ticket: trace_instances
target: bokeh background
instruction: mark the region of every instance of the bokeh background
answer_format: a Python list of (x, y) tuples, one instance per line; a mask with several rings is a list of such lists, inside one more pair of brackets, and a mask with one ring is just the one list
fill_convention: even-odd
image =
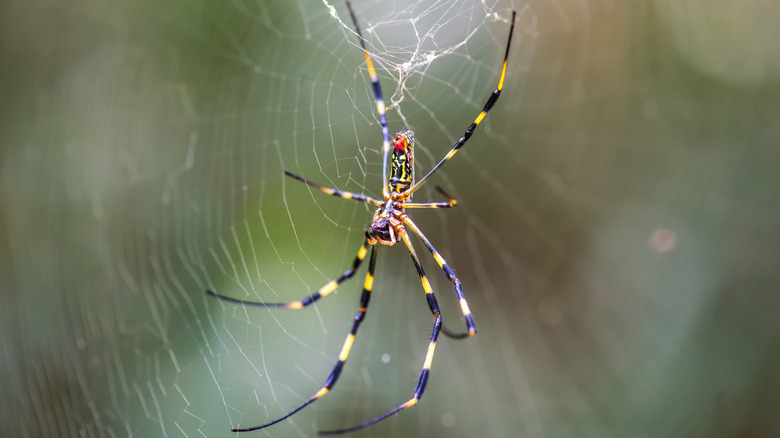
[[(780, 296), (780, 50), (780, 6), (768, 1), (661, 1), (391, 2), (355, 0), (354, 5), (378, 67), (388, 103), (391, 129), (416, 131), (418, 176), (446, 152), (478, 112), (496, 82), (512, 7), (519, 12), (504, 94), (472, 140), (414, 199), (436, 199), (436, 183), (460, 200), (457, 209), (415, 213), (414, 218), (462, 278), (480, 333), (466, 341), (440, 340), (428, 389), (419, 405), (353, 436), (692, 437), (780, 437)], [(3, 436), (231, 436), (230, 427), (255, 425), (278, 417), (320, 388), (336, 358), (356, 308), (363, 272), (315, 307), (297, 312), (240, 307), (204, 296), (205, 288), (253, 300), (295, 300), (340, 274), (351, 262), (372, 212), (363, 205), (325, 196), (281, 175), (284, 168), (335, 188), (381, 195), (380, 138), (371, 89), (344, 4), (311, 0), (254, 2), (10, 1), (0, 4), (0, 413)], [(289, 420), (251, 436), (313, 436), (316, 430), (346, 427), (367, 420), (408, 399), (416, 381), (432, 323), (414, 270), (403, 248), (382, 248), (371, 307), (337, 389)], [(450, 327), (461, 324), (449, 283), (418, 244)]]

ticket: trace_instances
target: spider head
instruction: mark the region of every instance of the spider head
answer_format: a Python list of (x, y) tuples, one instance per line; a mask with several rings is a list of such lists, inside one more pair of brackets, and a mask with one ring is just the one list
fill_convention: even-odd
[(395, 134), (393, 140), (394, 153), (411, 154), (413, 150), (414, 142), (414, 132), (410, 130), (405, 131), (401, 131)]
[(401, 221), (396, 217), (395, 212), (386, 215), (384, 209), (379, 209), (376, 213), (366, 233), (367, 238), (371, 244), (379, 243), (385, 245), (391, 246), (398, 242), (405, 230)]
[(367, 236), (371, 243), (380, 243), (386, 245), (393, 245), (398, 240), (388, 218), (379, 218), (379, 219), (371, 223), (369, 230), (367, 232)]

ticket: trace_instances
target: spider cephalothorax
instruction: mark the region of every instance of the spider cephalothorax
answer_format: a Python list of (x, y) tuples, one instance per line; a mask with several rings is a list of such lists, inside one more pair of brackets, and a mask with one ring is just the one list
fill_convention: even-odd
[(403, 225), (404, 221), (408, 219), (403, 209), (403, 203), (391, 199), (386, 202), (384, 207), (377, 209), (367, 232), (368, 243), (373, 244), (379, 243), (385, 245), (391, 246), (400, 241), (405, 233), (405, 230)]
[[(328, 393), (335, 385), (346, 362), (359, 327), (365, 317), (372, 289), (378, 249), (378, 244), (391, 246), (400, 241), (404, 243), (411, 257), (421, 281), (429, 309), (434, 319), (433, 327), (422, 369), (411, 399), (368, 421), (346, 429), (319, 432), (320, 435), (334, 435), (360, 430), (416, 404), (420, 399), (426, 387), (437, 341), (440, 332), (456, 340), (476, 335), (476, 325), (462, 290), (461, 283), (454, 271), (417, 226), (406, 214), (405, 209), (452, 208), (457, 202), (437, 186), (437, 191), (449, 200), (445, 202), (416, 203), (410, 202), (413, 193), (418, 189), (465, 144), (499, 98), (503, 85), (516, 14), (513, 12), (503, 65), (497, 88), (493, 92), (476, 118), (446, 156), (417, 182), (414, 176), (414, 133), (408, 130), (396, 133), (391, 141), (379, 81), (352, 7), (347, 3), (364, 56), (376, 99), (376, 104), (383, 137), (383, 200), (362, 194), (347, 192), (323, 186), (286, 171), (286, 175), (333, 196), (359, 201), (378, 207), (365, 234), (365, 238), (350, 268), (338, 277), (307, 296), (297, 301), (274, 303), (250, 301), (233, 298), (210, 291), (205, 292), (222, 300), (245, 305), (299, 309), (306, 307), (332, 292), (343, 282), (353, 276), (371, 250), (368, 269), (357, 312), (336, 363), (322, 388), (293, 410), (267, 423), (247, 428), (233, 428), (232, 432), (243, 432), (261, 429), (277, 423), (291, 416)], [(430, 253), (447, 278), (452, 282), (466, 327), (466, 332), (454, 333), (443, 327), (441, 313), (433, 290), (408, 234), (415, 234)]]

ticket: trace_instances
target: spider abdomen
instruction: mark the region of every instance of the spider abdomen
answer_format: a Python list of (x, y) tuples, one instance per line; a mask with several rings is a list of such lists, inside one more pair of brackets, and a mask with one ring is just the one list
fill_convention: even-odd
[(414, 133), (410, 130), (397, 132), (393, 139), (393, 152), (391, 158), (389, 185), (391, 192), (400, 193), (404, 192), (410, 188), (414, 183)]

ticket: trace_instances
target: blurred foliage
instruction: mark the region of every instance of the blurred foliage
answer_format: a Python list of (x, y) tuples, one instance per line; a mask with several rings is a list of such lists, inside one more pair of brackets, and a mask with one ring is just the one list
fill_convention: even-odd
[[(336, 356), (356, 304), (357, 279), (310, 312), (271, 312), (221, 304), (202, 295), (205, 288), (221, 288), (239, 297), (295, 299), (341, 272), (353, 257), (371, 213), (363, 206), (322, 196), (282, 177), (283, 168), (343, 189), (379, 195), (379, 138), (371, 92), (353, 36), (320, 2), (77, 2), (10, 1), (0, 4), (0, 225), (0, 417), (7, 436), (228, 436), (230, 427), (265, 422), (293, 407), (321, 385)], [(776, 47), (780, 6), (765, 1), (712, 1), (604, 2), (523, 2), (504, 95), (469, 144), (435, 179), (461, 201), (456, 209), (414, 216), (461, 277), (480, 331), (475, 340), (440, 342), (427, 393), (419, 405), (364, 432), (362, 436), (735, 437), (779, 435), (780, 275), (780, 52)], [(391, 129), (413, 128), (419, 140), (418, 171), (428, 168), (459, 137), (495, 84), (507, 22), (488, 20), (481, 2), (458, 3), (465, 27), (443, 31), (426, 44), (454, 45), (475, 30), (464, 46), (410, 74), (400, 89), (395, 66), (415, 47), (406, 13), (423, 13), (424, 6), (355, 1), (388, 98)], [(337, 391), (266, 433), (272, 436), (312, 436), (317, 429), (355, 425), (409, 398), (431, 324), (414, 270), (401, 248), (381, 252), (375, 298)], [(425, 258), (450, 326), (458, 323), (449, 285)], [(507, 18), (511, 5), (506, 1), (489, 10)], [(418, 26), (427, 26), (438, 10), (432, 7)]]

